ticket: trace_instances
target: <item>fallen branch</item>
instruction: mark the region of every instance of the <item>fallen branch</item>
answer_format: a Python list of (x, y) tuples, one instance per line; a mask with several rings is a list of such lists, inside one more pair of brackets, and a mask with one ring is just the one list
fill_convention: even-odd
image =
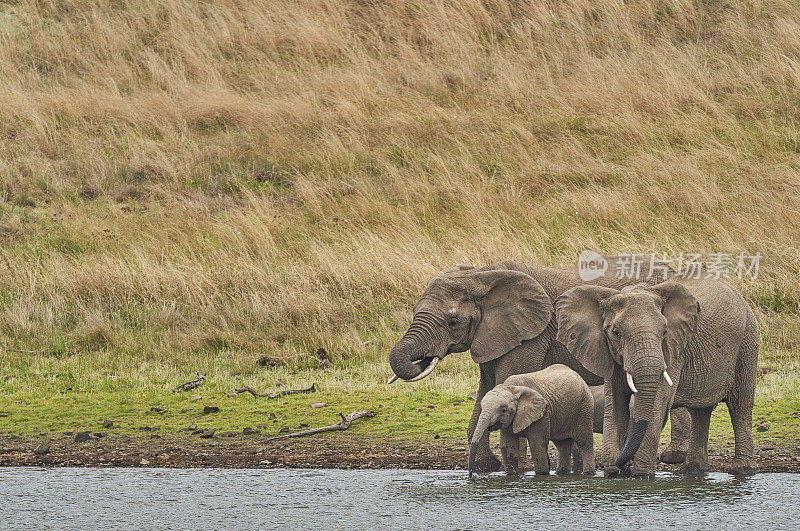
[(273, 394), (263, 394), (258, 392), (247, 386), (235, 389), (236, 394), (249, 393), (256, 397), (262, 397), (270, 399), (278, 398), (284, 396), (295, 394), (312, 393), (317, 391), (316, 384), (315, 382), (312, 386), (306, 389), (286, 390)]
[(204, 381), (204, 376), (199, 373), (197, 373), (198, 378), (194, 380), (186, 382), (180, 385), (173, 390), (173, 392), (186, 391), (199, 387)]
[(375, 411), (355, 411), (345, 416), (341, 413), (339, 413), (342, 420), (337, 424), (316, 428), (306, 430), (285, 435), (268, 438), (265, 442), (290, 438), (293, 438), (331, 431), (342, 431), (348, 429), (352, 422), (362, 417), (370, 418), (375, 415)]

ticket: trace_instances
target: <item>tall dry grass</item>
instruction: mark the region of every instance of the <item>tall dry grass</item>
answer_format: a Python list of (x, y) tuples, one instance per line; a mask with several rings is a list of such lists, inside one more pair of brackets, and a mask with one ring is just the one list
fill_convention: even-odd
[[(800, 9), (790, 1), (484, 1), (172, 1), (23, 1), (0, 4), (0, 325), (3, 346), (57, 358), (94, 355), (98, 364), (115, 368), (160, 367), (166, 374), (180, 372), (200, 357), (233, 355), (229, 371), (245, 371), (264, 353), (301, 366), (314, 364), (310, 353), (324, 346), (336, 361), (382, 357), (409, 318), (409, 307), (429, 277), (454, 264), (513, 260), (570, 266), (584, 247), (607, 252), (762, 252), (759, 279), (737, 284), (767, 320), (774, 310), (796, 311), (800, 294)], [(2, 366), (20, 371), (19, 353), (5, 353)]]

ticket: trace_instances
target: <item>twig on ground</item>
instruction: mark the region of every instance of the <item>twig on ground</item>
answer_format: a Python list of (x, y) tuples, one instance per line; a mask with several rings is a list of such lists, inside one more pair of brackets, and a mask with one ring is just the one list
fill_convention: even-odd
[(286, 390), (273, 394), (263, 394), (258, 392), (247, 386), (235, 389), (236, 394), (249, 393), (256, 397), (262, 397), (272, 399), (288, 395), (306, 393), (312, 393), (317, 391), (316, 384), (315, 382), (312, 386), (306, 389)]
[(362, 417), (370, 418), (375, 415), (375, 411), (355, 411), (345, 416), (341, 413), (339, 413), (342, 420), (337, 424), (316, 428), (306, 430), (285, 435), (268, 438), (266, 442), (283, 439), (300, 437), (320, 433), (331, 431), (340, 431), (348, 429), (352, 422)]
[(197, 379), (183, 383), (174, 389), (173, 392), (186, 391), (199, 387), (204, 381), (204, 376), (199, 373), (195, 373), (197, 374)]

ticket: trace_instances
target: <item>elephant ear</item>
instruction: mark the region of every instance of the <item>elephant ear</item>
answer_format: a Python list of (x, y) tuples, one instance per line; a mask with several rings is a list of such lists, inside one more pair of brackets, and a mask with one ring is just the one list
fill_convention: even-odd
[(553, 308), (551, 300), (540, 284), (532, 276), (516, 271), (506, 270), (476, 271), (473, 276), (477, 282), (475, 298), (481, 310), (482, 317), (476, 329), (470, 350), (474, 361), (478, 363), (483, 363), (499, 358), (526, 340), (536, 337), (546, 328), (552, 317)]
[(573, 288), (560, 295), (555, 303), (556, 320), (558, 327), (557, 338), (586, 369), (598, 376), (607, 379), (613, 375), (614, 362), (605, 333), (601, 301), (621, 292), (611, 288), (587, 285)]
[(669, 280), (646, 289), (660, 296), (662, 300), (662, 313), (667, 320), (667, 335), (664, 341), (669, 358), (666, 363), (669, 364), (686, 346), (691, 338), (696, 333), (701, 308), (699, 303), (692, 293), (682, 284)]
[(516, 413), (512, 425), (512, 430), (516, 435), (528, 427), (534, 422), (543, 417), (546, 411), (547, 403), (540, 393), (528, 387), (509, 385), (508, 387), (514, 395), (518, 399)]

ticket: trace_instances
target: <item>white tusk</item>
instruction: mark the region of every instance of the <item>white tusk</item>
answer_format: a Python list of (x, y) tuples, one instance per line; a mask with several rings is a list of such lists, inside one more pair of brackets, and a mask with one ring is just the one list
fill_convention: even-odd
[(631, 374), (627, 372), (626, 371), (627, 382), (632, 392), (635, 394), (638, 392), (634, 384), (634, 382)]
[(424, 378), (430, 374), (435, 368), (439, 362), (441, 358), (434, 357), (429, 365), (421, 374), (410, 380), (407, 381), (412, 382), (418, 381)]
[(398, 380), (400, 378), (396, 375), (394, 375), (387, 381), (387, 385), (391, 384)]
[(670, 377), (667, 371), (668, 370), (664, 370), (663, 375), (665, 379), (669, 386), (673, 386), (673, 382)]

